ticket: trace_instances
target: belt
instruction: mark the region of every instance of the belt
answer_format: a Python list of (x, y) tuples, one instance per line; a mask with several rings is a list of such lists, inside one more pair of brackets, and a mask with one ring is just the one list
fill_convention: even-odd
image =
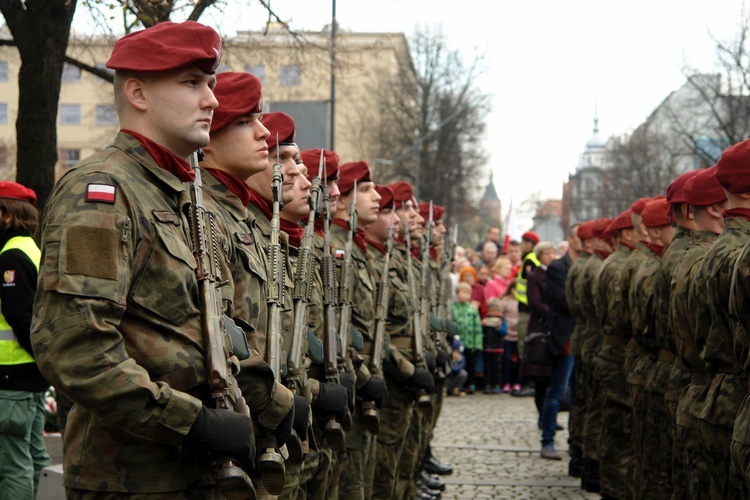
[(625, 342), (619, 337), (612, 335), (605, 335), (604, 338), (604, 343), (612, 346), (619, 347), (624, 349), (625, 347)]
[(396, 348), (401, 349), (413, 349), (413, 337), (392, 337), (391, 342)]
[(660, 349), (659, 351), (658, 360), (665, 363), (670, 364), (674, 363), (675, 357), (674, 353), (668, 350), (664, 349)]
[(700, 385), (705, 386), (707, 381), (707, 377), (706, 373), (698, 372), (692, 372), (691, 379), (691, 384), (696, 385)]

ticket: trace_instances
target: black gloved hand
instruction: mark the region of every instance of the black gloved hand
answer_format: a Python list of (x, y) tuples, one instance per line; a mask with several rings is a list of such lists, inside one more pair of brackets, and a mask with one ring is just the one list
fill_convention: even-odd
[(346, 388), (347, 392), (348, 392), (349, 408), (353, 410), (354, 406), (355, 387), (354, 380), (351, 374), (342, 371), (339, 375), (339, 384)]
[(437, 368), (445, 370), (448, 363), (449, 356), (446, 350), (442, 348), (438, 348), (437, 353), (436, 362)]
[(322, 417), (318, 420), (325, 421), (329, 415), (334, 415), (339, 422), (344, 419), (348, 407), (349, 397), (349, 391), (343, 386), (334, 382), (320, 383), (320, 390), (317, 398), (313, 405), (316, 415)]
[(436, 369), (436, 359), (434, 355), (430, 351), (426, 351), (424, 355), (426, 365), (429, 372), (434, 374)]
[(294, 404), (284, 418), (278, 425), (273, 432), (276, 438), (278, 447), (283, 446), (291, 435), (292, 430), (295, 419), (295, 406)]
[(428, 370), (421, 368), (415, 368), (413, 375), (407, 380), (407, 384), (412, 388), (425, 390), (428, 393), (433, 393), (435, 388), (434, 385), (434, 380), (431, 374)]
[(230, 410), (202, 408), (183, 442), (185, 446), (199, 453), (207, 453), (215, 457), (228, 456), (238, 461), (247, 470), (253, 470), (256, 451), (255, 439), (251, 417)]
[(307, 436), (309, 425), (310, 404), (305, 397), (298, 395), (294, 395), (294, 414), (293, 427), (300, 439), (305, 440)]
[(371, 377), (358, 391), (358, 395), (365, 401), (371, 401), (375, 402), (376, 406), (380, 408), (387, 393), (387, 389), (385, 381), (379, 378)]

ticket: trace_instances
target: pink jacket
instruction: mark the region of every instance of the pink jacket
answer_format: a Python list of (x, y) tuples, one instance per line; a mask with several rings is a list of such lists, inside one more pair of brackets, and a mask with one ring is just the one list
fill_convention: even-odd
[(511, 295), (504, 297), (500, 300), (501, 304), (501, 311), (508, 325), (508, 332), (504, 339), (508, 341), (517, 341), (518, 339), (518, 301)]
[(505, 279), (498, 276), (487, 282), (485, 288), (485, 301), (491, 298), (496, 297), (501, 297), (511, 282), (513, 278), (509, 278)]

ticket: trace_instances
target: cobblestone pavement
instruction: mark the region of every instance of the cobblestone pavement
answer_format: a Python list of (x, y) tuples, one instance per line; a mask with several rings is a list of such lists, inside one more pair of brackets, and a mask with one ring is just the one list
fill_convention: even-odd
[[(432, 443), (433, 451), (440, 461), (453, 465), (454, 474), (440, 478), (447, 484), (442, 499), (563, 499), (576, 499), (599, 498), (596, 494), (588, 493), (580, 488), (580, 480), (567, 475), (568, 460), (556, 461), (543, 459), (539, 457), (541, 432), (537, 426), (538, 414), (534, 405), (533, 397), (513, 397), (507, 394), (497, 395), (475, 394), (463, 397), (449, 397), (445, 400)], [(567, 452), (568, 431), (557, 432), (555, 443), (558, 450)], [(560, 412), (558, 422), (566, 428), (568, 412)]]

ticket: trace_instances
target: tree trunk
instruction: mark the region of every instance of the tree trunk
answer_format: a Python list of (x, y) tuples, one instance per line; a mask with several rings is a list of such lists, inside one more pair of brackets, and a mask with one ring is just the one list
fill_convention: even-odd
[(35, 190), (38, 198), (37, 209), (43, 210), (54, 183), (54, 169), (57, 158), (57, 117), (62, 71), (72, 20), (78, 0), (26, 0), (25, 3), (18, 0), (0, 0), (0, 10), (14, 38), (20, 54), (18, 118), (16, 122), (17, 142), (17, 182)]

